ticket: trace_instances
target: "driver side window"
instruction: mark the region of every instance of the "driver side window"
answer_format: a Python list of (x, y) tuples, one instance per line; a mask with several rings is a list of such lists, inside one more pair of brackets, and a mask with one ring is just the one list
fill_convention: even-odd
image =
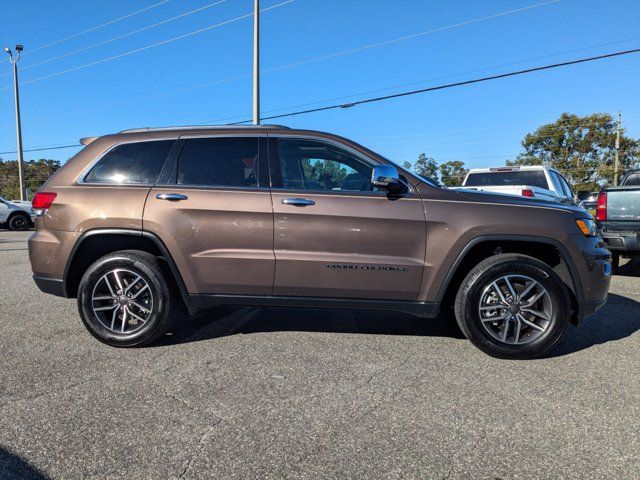
[(331, 145), (310, 140), (280, 139), (278, 142), (279, 160), (282, 176), (282, 187), (286, 189), (318, 191), (371, 191), (371, 167), (347, 152)]

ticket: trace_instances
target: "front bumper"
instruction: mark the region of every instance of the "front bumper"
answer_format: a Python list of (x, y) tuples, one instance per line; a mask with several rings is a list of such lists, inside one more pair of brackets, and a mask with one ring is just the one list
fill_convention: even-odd
[(579, 284), (576, 292), (577, 307), (573, 319), (573, 323), (578, 323), (605, 305), (610, 285), (612, 272), (611, 263), (611, 254), (600, 237), (586, 237), (580, 234), (571, 236), (571, 245), (578, 248), (571, 248), (573, 260), (578, 274)]

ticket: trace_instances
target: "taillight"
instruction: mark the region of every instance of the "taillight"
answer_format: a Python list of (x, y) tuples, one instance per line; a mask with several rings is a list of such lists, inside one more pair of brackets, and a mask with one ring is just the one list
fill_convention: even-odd
[(534, 197), (534, 191), (530, 189), (523, 189), (522, 192), (522, 196), (527, 197)]
[(600, 192), (598, 195), (596, 205), (596, 221), (607, 221), (607, 192)]
[(37, 192), (34, 196), (32, 202), (32, 208), (35, 210), (41, 210), (48, 209), (51, 205), (55, 199), (58, 193), (48, 192)]

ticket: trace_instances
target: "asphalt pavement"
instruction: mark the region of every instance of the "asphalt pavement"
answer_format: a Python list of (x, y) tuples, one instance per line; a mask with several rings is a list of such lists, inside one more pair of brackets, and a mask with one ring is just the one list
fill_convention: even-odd
[(0, 232), (0, 479), (54, 479), (344, 478), (633, 479), (640, 478), (640, 264), (627, 264), (613, 280), (608, 305), (578, 328), (570, 326), (560, 346), (546, 358), (533, 361), (501, 361), (484, 355), (463, 338), (449, 313), (429, 321), (394, 313), (290, 309), (224, 308), (179, 321), (176, 330), (148, 348), (116, 349), (100, 344), (86, 332), (79, 318), (75, 301), (41, 294), (32, 281), (26, 243), (29, 233)]

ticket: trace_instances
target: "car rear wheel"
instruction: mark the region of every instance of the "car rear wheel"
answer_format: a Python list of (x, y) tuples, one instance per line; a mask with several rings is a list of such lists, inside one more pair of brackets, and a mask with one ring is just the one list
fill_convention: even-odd
[(20, 213), (12, 216), (9, 220), (8, 224), (9, 230), (14, 231), (24, 231), (30, 229), (30, 221), (29, 217), (25, 214)]
[(498, 358), (521, 359), (539, 357), (553, 347), (561, 337), (567, 325), (570, 313), (570, 298), (565, 284), (549, 266), (535, 258), (519, 254), (501, 254), (489, 258), (481, 262), (467, 275), (458, 292), (455, 304), (456, 319), (463, 333), (476, 346), (486, 353)]
[(125, 347), (141, 346), (152, 342), (166, 332), (169, 326), (175, 302), (170, 288), (155, 257), (145, 252), (132, 250), (116, 252), (105, 256), (93, 263), (85, 273), (79, 285), (78, 298), (78, 308), (83, 322), (91, 334), (99, 340), (112, 346)]

